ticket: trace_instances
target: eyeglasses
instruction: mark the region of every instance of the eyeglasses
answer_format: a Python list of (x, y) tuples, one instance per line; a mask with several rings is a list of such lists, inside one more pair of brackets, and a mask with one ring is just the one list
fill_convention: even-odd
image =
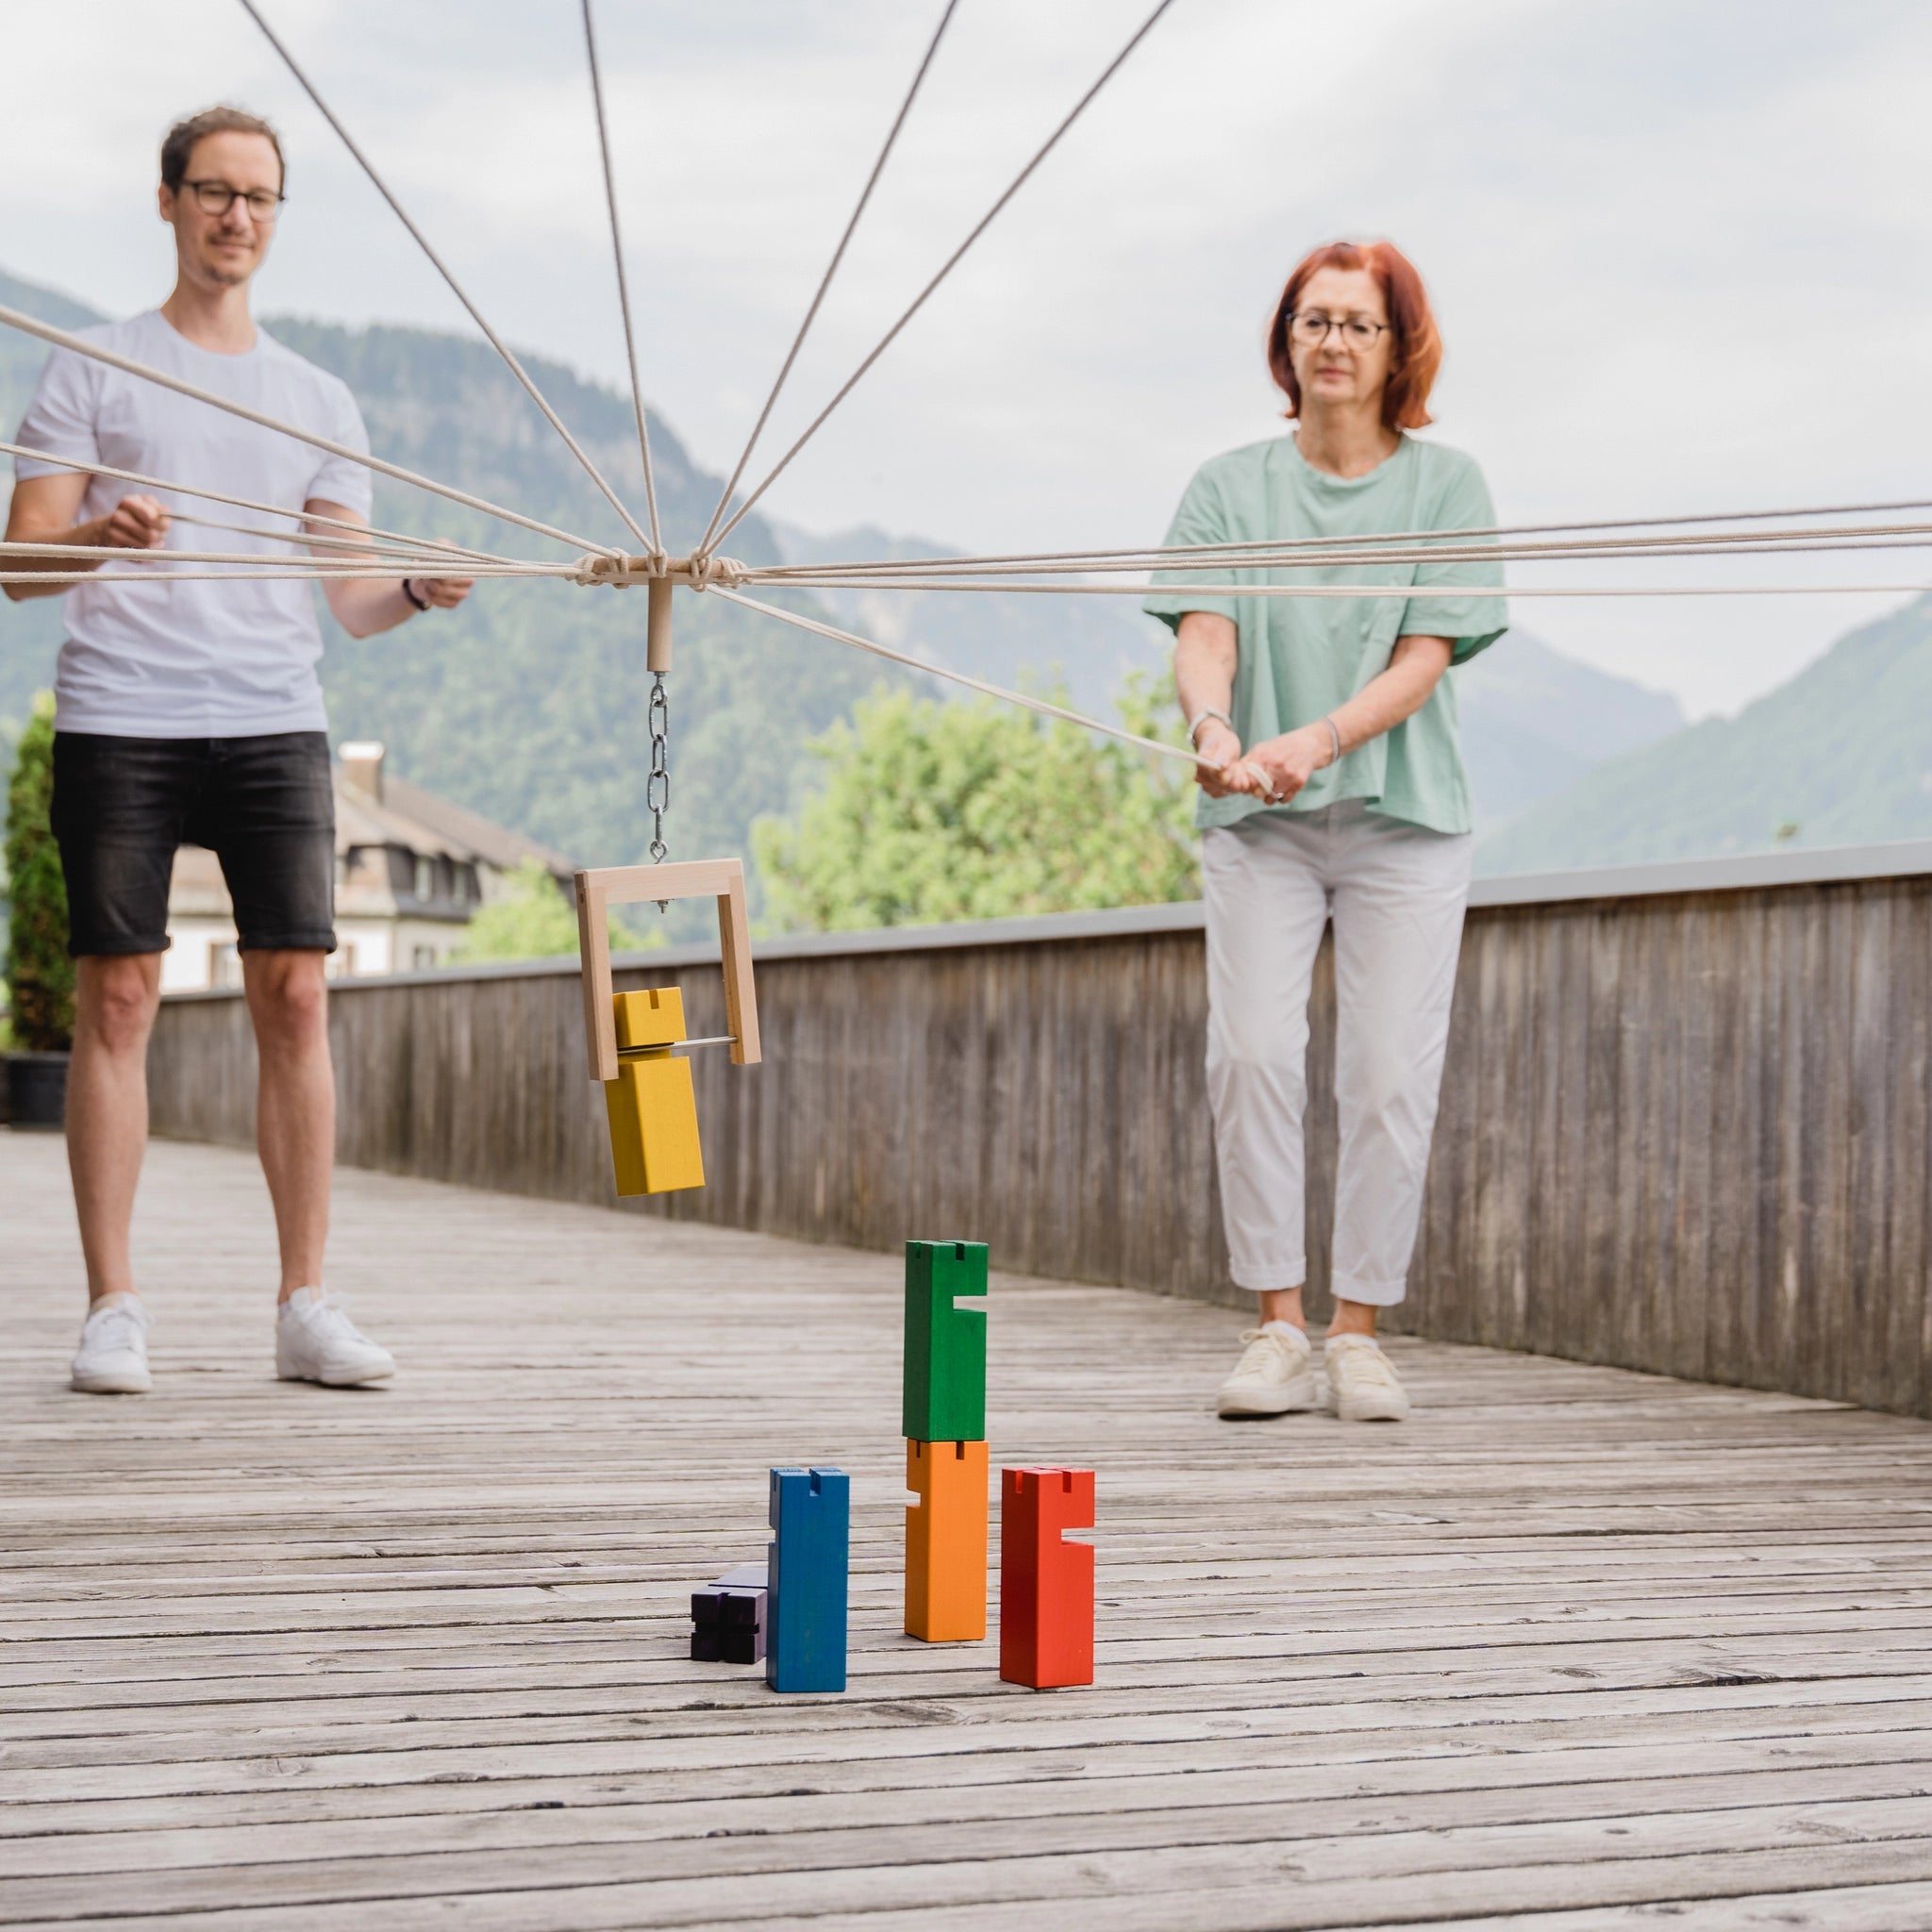
[(225, 215), (238, 198), (246, 202), (252, 220), (262, 225), (273, 223), (276, 218), (280, 203), (286, 198), (281, 193), (265, 191), (243, 192), (217, 179), (184, 181), (182, 186), (192, 192), (200, 209), (211, 215)]
[(1290, 317), (1291, 333), (1295, 341), (1306, 346), (1319, 346), (1325, 341), (1331, 330), (1339, 332), (1345, 346), (1353, 350), (1367, 350), (1392, 325), (1360, 317), (1331, 317), (1319, 311), (1292, 311)]

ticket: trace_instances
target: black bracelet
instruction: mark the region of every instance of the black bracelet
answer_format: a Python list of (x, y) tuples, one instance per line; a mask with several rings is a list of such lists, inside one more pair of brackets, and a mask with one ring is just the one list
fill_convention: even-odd
[(426, 612), (431, 607), (427, 601), (419, 596), (410, 579), (406, 578), (401, 580), (401, 590), (406, 598), (420, 612)]

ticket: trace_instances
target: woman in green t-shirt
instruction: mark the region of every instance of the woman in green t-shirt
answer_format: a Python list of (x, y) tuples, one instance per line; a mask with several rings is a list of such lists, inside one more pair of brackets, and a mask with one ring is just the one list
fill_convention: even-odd
[[(1346, 1420), (1401, 1420), (1408, 1398), (1374, 1340), (1377, 1310), (1404, 1298), (1433, 1127), (1469, 878), (1472, 816), (1449, 669), (1493, 642), (1506, 624), (1502, 598), (1470, 592), (1502, 584), (1500, 567), (1473, 543), (1444, 560), (1208, 572), (1213, 582), (1415, 586), (1409, 598), (1255, 598), (1188, 592), (1189, 573), (1167, 572), (1146, 608), (1176, 629), (1175, 685), (1195, 747), (1224, 769), (1200, 772), (1210, 1004), (1208, 1071), (1232, 1278), (1258, 1294), (1259, 1319), (1217, 1401), (1222, 1416), (1273, 1415), (1317, 1406), (1312, 1354), (1303, 1324), (1307, 1010), (1313, 965), (1324, 925), (1334, 920), (1338, 1009), (1337, 1095), (1341, 1134), (1331, 1287), (1337, 1301), (1324, 1349), (1330, 1407)], [(1480, 472), (1467, 456), (1407, 433), (1431, 422), (1425, 406), (1442, 349), (1421, 277), (1391, 243), (1319, 247), (1291, 275), (1269, 329), (1268, 358), (1296, 430), (1209, 460), (1190, 484), (1166, 540), (1174, 545), (1488, 530), (1496, 521)]]

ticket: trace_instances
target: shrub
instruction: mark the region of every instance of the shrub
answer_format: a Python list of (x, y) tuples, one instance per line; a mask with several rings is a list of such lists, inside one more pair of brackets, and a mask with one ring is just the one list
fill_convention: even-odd
[(32, 717), (18, 741), (15, 764), (8, 786), (5, 835), (5, 863), (10, 892), (7, 967), (13, 1043), (27, 1050), (57, 1051), (71, 1047), (75, 1014), (75, 968), (67, 951), (68, 907), (63, 874), (49, 822), (53, 774), (54, 706), (51, 694), (42, 693), (35, 701)]
[[(782, 925), (822, 930), (958, 921), (1167, 902), (1199, 895), (1197, 847), (1191, 825), (1192, 786), (1183, 768), (1151, 770), (1147, 755), (1074, 726), (987, 700), (943, 703), (890, 691), (859, 702), (852, 718), (811, 743), (826, 780), (791, 823), (765, 818), (754, 826), (754, 843), (772, 910)], [(1182, 737), (1177, 712), (1146, 676), (1130, 677), (1118, 702), (1127, 728), (1173, 743)]]

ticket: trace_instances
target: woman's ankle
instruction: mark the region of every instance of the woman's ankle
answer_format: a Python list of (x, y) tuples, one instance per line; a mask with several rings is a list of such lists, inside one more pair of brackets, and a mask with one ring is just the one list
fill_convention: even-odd
[(1358, 1335), (1372, 1340), (1375, 1339), (1378, 1309), (1374, 1305), (1337, 1300), (1327, 1332), (1329, 1339), (1343, 1335)]
[(1264, 1326), (1271, 1322), (1280, 1322), (1298, 1330), (1306, 1329), (1301, 1286), (1289, 1289), (1257, 1291), (1257, 1325)]

